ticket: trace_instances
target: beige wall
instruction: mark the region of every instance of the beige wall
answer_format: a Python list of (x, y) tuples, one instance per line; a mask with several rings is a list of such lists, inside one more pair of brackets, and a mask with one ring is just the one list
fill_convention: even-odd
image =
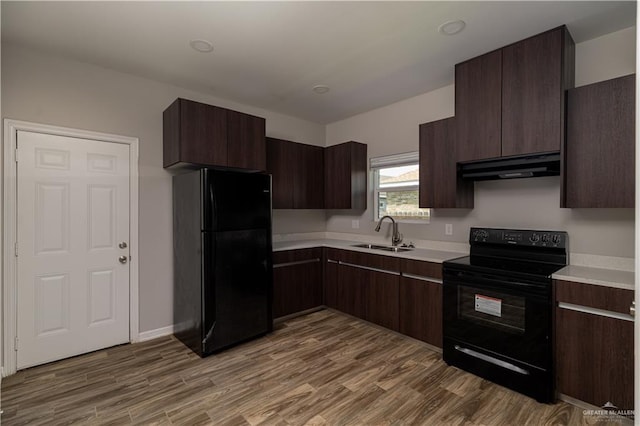
[[(140, 330), (145, 331), (172, 325), (172, 231), (171, 174), (162, 168), (162, 111), (177, 97), (183, 97), (266, 117), (267, 135), (280, 137), (317, 145), (325, 145), (325, 127), (321, 125), (190, 91), (102, 68), (33, 52), (5, 44), (2, 48), (2, 117), (136, 137), (140, 139), (139, 178), (139, 210)], [(325, 216), (323, 211), (305, 214), (302, 227), (288, 220), (279, 220), (280, 213), (275, 211), (274, 232), (288, 232), (292, 229), (325, 230)]]
[[(634, 209), (559, 209), (560, 186), (558, 177), (506, 181), (480, 182), (475, 184), (475, 208), (471, 210), (434, 209), (431, 224), (400, 224), (401, 231), (407, 240), (414, 239), (460, 242), (468, 240), (469, 226), (514, 227), (565, 230), (569, 232), (572, 252), (626, 257), (634, 256)], [(418, 150), (418, 124), (454, 115), (454, 85), (434, 91), (328, 125), (327, 130), (327, 146), (353, 139), (368, 144), (368, 155), (371, 157)], [(630, 28), (576, 45), (576, 85), (582, 85), (635, 72), (635, 28)], [(371, 208), (362, 214), (346, 214), (342, 212), (327, 212), (327, 230), (333, 232), (346, 232), (379, 236), (374, 231), (373, 212)], [(454, 235), (450, 236), (443, 235), (446, 223), (453, 224)], [(360, 219), (360, 229), (352, 229), (352, 219)], [(373, 206), (373, 196), (369, 185), (369, 206)]]

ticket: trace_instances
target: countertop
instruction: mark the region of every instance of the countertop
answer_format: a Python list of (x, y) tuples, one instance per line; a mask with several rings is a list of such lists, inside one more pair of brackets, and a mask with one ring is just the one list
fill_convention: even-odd
[(569, 265), (552, 275), (553, 279), (577, 282), (588, 284), (606, 286), (616, 288), (631, 290), (635, 290), (634, 276), (634, 272), (621, 270), (597, 268), (573, 265)]
[[(366, 253), (375, 254), (436, 263), (441, 263), (447, 260), (468, 255), (467, 253), (418, 248), (410, 251), (398, 253), (354, 247), (353, 245), (363, 243), (358, 241), (331, 239), (310, 239), (306, 240), (282, 241), (273, 243), (273, 251), (280, 251), (320, 247), (326, 247), (340, 249), (344, 249)], [(634, 290), (635, 286), (634, 279), (634, 272), (622, 270), (598, 268), (574, 265), (569, 265), (552, 275), (553, 279), (563, 280), (622, 289)]]
[(273, 243), (273, 251), (279, 251), (301, 249), (319, 247), (325, 247), (355, 251), (372, 254), (377, 254), (408, 259), (438, 263), (442, 263), (443, 261), (468, 255), (465, 253), (416, 248), (410, 251), (402, 252), (391, 252), (380, 250), (376, 250), (354, 247), (352, 246), (356, 244), (361, 244), (361, 242), (329, 239), (320, 239), (318, 240), (282, 241)]

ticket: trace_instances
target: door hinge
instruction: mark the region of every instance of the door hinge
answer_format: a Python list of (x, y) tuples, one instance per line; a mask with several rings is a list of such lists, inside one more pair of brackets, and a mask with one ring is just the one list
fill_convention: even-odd
[(18, 148), (16, 148), (14, 152), (14, 157), (16, 164), (18, 161)]
[(18, 257), (18, 242), (15, 242), (14, 246), (15, 256), (16, 257)]
[(18, 345), (19, 341), (18, 336), (15, 336), (14, 343), (14, 350), (17, 351), (18, 351)]

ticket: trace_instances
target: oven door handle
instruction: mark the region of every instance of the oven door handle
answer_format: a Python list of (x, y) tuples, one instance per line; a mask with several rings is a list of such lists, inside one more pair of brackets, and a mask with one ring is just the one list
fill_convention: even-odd
[(530, 375), (529, 371), (521, 368), (513, 364), (493, 357), (473, 350), (471, 349), (462, 347), (458, 345), (455, 345), (454, 348), (458, 351), (470, 356), (498, 366), (525, 375)]
[[(548, 292), (548, 286), (538, 284), (528, 283), (520, 281), (507, 281), (499, 277), (482, 274), (473, 274), (465, 272), (457, 271), (455, 272), (445, 273), (443, 280), (443, 285), (460, 285), (458, 284), (476, 286), (482, 283), (483, 288), (508, 289), (527, 290), (542, 294)], [(452, 273), (453, 277), (448, 276)]]

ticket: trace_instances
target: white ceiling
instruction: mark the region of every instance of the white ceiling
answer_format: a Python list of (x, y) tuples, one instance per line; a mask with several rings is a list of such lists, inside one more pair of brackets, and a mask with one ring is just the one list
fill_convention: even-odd
[[(454, 64), (510, 43), (566, 23), (577, 43), (614, 31), (635, 25), (635, 2), (597, 1), (405, 2), (324, 2), (18, 2), (2, 1), (2, 43), (11, 42), (199, 91), (321, 123), (329, 123), (453, 83)], [(455, 36), (440, 35), (436, 29), (443, 22), (457, 19), (467, 21), (466, 30)], [(189, 47), (190, 39), (206, 39), (213, 43), (214, 51), (208, 54), (198, 53)], [(332, 89), (324, 95), (313, 94), (312, 86), (327, 85)]]

